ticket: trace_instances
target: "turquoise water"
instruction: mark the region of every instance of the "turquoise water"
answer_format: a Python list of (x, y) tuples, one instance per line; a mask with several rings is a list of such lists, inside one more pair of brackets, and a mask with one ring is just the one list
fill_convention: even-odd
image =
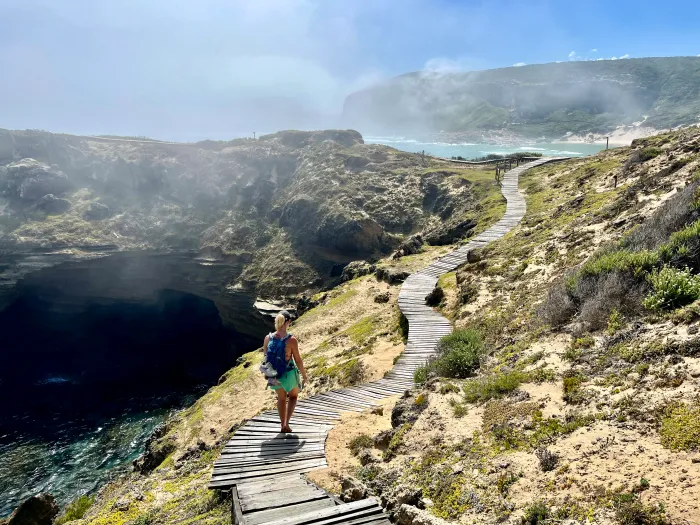
[(462, 143), (455, 144), (439, 142), (425, 142), (415, 139), (403, 137), (364, 136), (365, 143), (383, 144), (401, 150), (411, 152), (419, 152), (423, 151), (427, 154), (447, 158), (459, 156), (468, 159), (478, 158), (490, 154), (507, 154), (519, 152), (527, 152), (540, 153), (546, 156), (582, 156), (594, 154), (606, 148), (604, 144), (545, 143), (524, 143), (519, 145)]

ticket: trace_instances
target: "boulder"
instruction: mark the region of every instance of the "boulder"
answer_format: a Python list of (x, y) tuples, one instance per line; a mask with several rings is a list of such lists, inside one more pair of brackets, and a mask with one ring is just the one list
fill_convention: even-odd
[(481, 261), (482, 257), (481, 251), (474, 249), (468, 251), (467, 256), (467, 261), (472, 264)]
[(3, 176), (2, 186), (9, 197), (17, 197), (29, 201), (36, 201), (49, 194), (55, 195), (64, 193), (73, 187), (67, 176), (59, 169), (30, 158), (26, 158), (8, 165)]
[(397, 514), (397, 520), (400, 525), (449, 525), (449, 522), (440, 518), (434, 516), (427, 511), (419, 509), (411, 505), (403, 504), (399, 508)]
[(383, 304), (388, 303), (391, 298), (391, 294), (388, 292), (378, 293), (374, 298), (374, 302), (379, 304)]
[(361, 465), (365, 466), (372, 463), (376, 463), (377, 459), (372, 453), (369, 449), (362, 449), (358, 455), (358, 459)]
[(87, 210), (83, 214), (83, 218), (88, 221), (97, 220), (102, 220), (111, 217), (111, 211), (109, 207), (101, 203), (97, 202), (93, 202)]
[[(418, 418), (422, 411), (427, 407), (428, 403), (416, 403), (414, 397), (408, 391), (396, 404), (392, 409), (391, 418), (391, 424), (393, 428), (397, 428), (406, 423), (414, 423)], [(426, 394), (421, 395), (426, 396)]]
[(400, 258), (404, 256), (411, 255), (419, 253), (424, 243), (420, 235), (415, 235), (410, 237), (400, 245), (396, 252), (394, 253), (393, 258), (395, 260)]
[(390, 442), (393, 435), (393, 430), (384, 430), (375, 436), (374, 441), (375, 445), (379, 448), (383, 448), (387, 447)]
[(468, 220), (459, 221), (455, 223), (447, 223), (425, 234), (425, 241), (434, 246), (452, 244), (468, 236), (478, 223), (472, 219), (466, 219)]
[(388, 268), (376, 268), (375, 275), (378, 280), (386, 282), (389, 284), (395, 284), (402, 283), (405, 279), (409, 277), (410, 273), (409, 272)]
[(367, 494), (367, 488), (360, 482), (354, 478), (350, 477), (344, 477), (341, 482), (341, 491), (340, 499), (346, 503), (360, 500), (365, 498)]
[(441, 304), (445, 297), (444, 291), (441, 287), (437, 286), (427, 295), (425, 299), (426, 305), (433, 307), (437, 307)]
[(365, 261), (361, 260), (362, 261), (353, 261), (346, 265), (341, 274), (341, 281), (344, 282), (375, 272), (376, 266)]
[(6, 522), (6, 525), (52, 525), (54, 518), (59, 514), (59, 508), (53, 496), (45, 493), (42, 493), (31, 497), (23, 502), (13, 513)]
[(47, 194), (37, 201), (35, 205), (37, 209), (49, 214), (61, 214), (67, 211), (71, 208), (71, 202), (66, 199), (56, 197), (52, 194)]

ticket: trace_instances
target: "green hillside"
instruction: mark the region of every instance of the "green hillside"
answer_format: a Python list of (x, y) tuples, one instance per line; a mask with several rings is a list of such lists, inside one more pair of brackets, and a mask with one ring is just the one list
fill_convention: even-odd
[(421, 131), (474, 132), (505, 129), (526, 136), (558, 137), (570, 133), (606, 133), (618, 126), (644, 121), (642, 125), (659, 129), (698, 122), (700, 118), (700, 57), (671, 57), (543, 64), (464, 73), (448, 73), (415, 72), (396, 77), (384, 83), (350, 95), (345, 101), (344, 114), (347, 123), (366, 132), (387, 131)]

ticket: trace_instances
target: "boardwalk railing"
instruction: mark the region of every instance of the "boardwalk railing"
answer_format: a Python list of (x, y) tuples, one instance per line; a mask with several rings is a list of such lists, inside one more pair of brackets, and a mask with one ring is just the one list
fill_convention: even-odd
[(518, 176), (528, 169), (564, 158), (542, 158), (507, 172), (502, 179), (502, 192), (507, 201), (507, 210), (502, 219), (462, 247), (437, 260), (422, 270), (409, 276), (402, 286), (399, 296), (399, 306), (409, 323), (408, 340), (404, 351), (392, 370), (382, 379), (361, 385), (322, 393), (299, 401), (290, 424), (296, 430), (291, 434), (279, 434), (279, 420), (276, 411), (264, 412), (242, 425), (224, 448), (220, 457), (215, 463), (209, 487), (215, 489), (233, 490), (233, 523), (244, 525), (334, 525), (344, 523), (356, 525), (390, 525), (377, 501), (368, 499), (345, 504), (303, 479), (300, 474), (327, 466), (325, 447), (327, 433), (346, 411), (362, 412), (374, 406), (383, 398), (402, 393), (413, 386), (413, 373), (435, 353), (438, 340), (452, 331), (451, 322), (425, 304), (425, 298), (435, 287), (439, 276), (455, 269), (467, 261), (468, 253), (504, 236), (523, 218), (527, 205), (518, 190)]

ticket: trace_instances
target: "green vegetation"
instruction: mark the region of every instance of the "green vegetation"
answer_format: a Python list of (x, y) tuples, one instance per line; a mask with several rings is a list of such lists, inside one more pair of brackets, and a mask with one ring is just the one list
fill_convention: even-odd
[(616, 309), (613, 309), (608, 319), (607, 331), (608, 335), (613, 335), (616, 333), (624, 326), (625, 322), (624, 316)]
[(582, 388), (582, 385), (585, 381), (585, 377), (579, 373), (571, 371), (568, 371), (563, 379), (563, 397), (564, 401), (570, 404), (582, 404), (585, 400), (585, 393)]
[(499, 373), (472, 380), (465, 383), (463, 388), (465, 401), (473, 403), (476, 402), (482, 403), (492, 399), (498, 399), (510, 393), (519, 387), (521, 383), (526, 380), (527, 375), (518, 371)]
[(653, 272), (647, 277), (652, 287), (652, 293), (647, 296), (643, 303), (646, 308), (653, 310), (668, 310), (677, 308), (691, 303), (700, 298), (700, 276), (692, 274), (689, 269), (678, 269), (666, 266), (660, 270)]
[(363, 449), (372, 448), (374, 445), (374, 441), (372, 437), (366, 434), (362, 434), (352, 439), (349, 444), (349, 448), (352, 454), (356, 457)]
[(661, 421), (660, 435), (662, 445), (674, 451), (683, 450), (687, 451), (700, 449), (700, 405), (691, 406), (681, 403), (669, 406)]
[(480, 333), (472, 329), (460, 329), (442, 338), (439, 343), (437, 350), (437, 358), (417, 370), (414, 375), (416, 382), (423, 383), (431, 377), (436, 376), (450, 378), (465, 378), (470, 376), (479, 368), (481, 359), (485, 352), (483, 340)]
[(397, 451), (402, 444), (405, 435), (412, 427), (412, 423), (405, 423), (395, 431), (383, 455), (384, 459), (388, 461), (389, 460), (394, 457)]
[(542, 525), (548, 522), (551, 514), (549, 507), (544, 501), (537, 501), (526, 508), (525, 513), (521, 521), (523, 525)]
[(643, 162), (654, 158), (664, 153), (663, 149), (656, 147), (648, 147), (641, 150), (640, 155), (640, 160)]
[(90, 508), (94, 502), (94, 496), (83, 495), (72, 501), (64, 510), (55, 521), (55, 525), (62, 525), (68, 522), (81, 519)]
[(638, 494), (628, 493), (622, 493), (614, 496), (612, 502), (612, 506), (615, 512), (616, 521), (621, 525), (669, 525), (663, 505), (657, 506), (643, 504), (640, 500)]

